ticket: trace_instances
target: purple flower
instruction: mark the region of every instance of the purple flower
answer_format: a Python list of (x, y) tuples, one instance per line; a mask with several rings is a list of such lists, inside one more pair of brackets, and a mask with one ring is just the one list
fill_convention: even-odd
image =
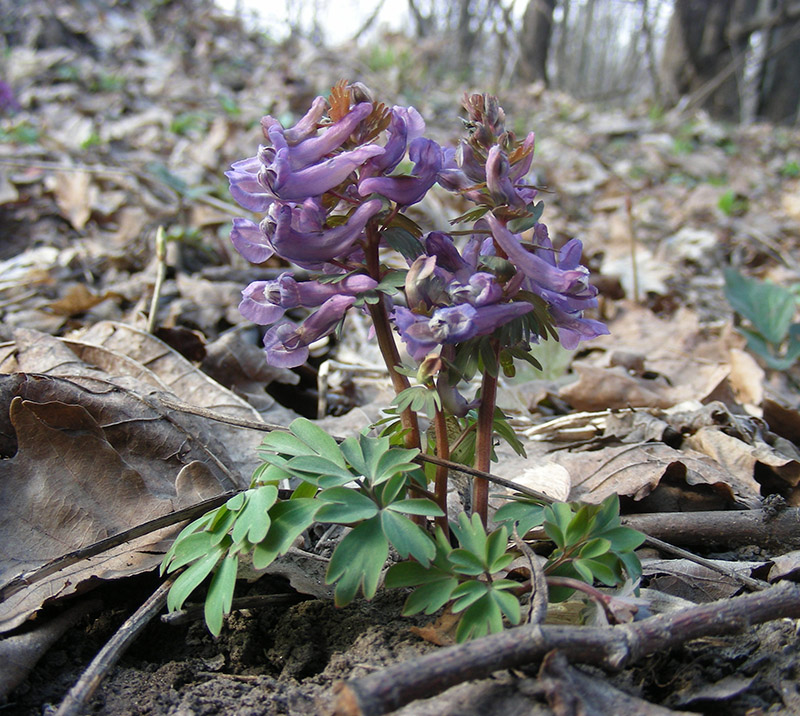
[(544, 224), (537, 224), (534, 230), (535, 245), (532, 252), (523, 247), (518, 236), (511, 233), (491, 212), (486, 217), (495, 241), (524, 276), (520, 288), (536, 294), (546, 301), (563, 346), (574, 349), (580, 341), (608, 333), (607, 327), (599, 321), (583, 318), (583, 311), (597, 305), (597, 289), (588, 283), (588, 270), (580, 264), (582, 244), (577, 238), (570, 241), (556, 254)]
[(443, 152), (443, 165), (437, 177), (437, 182), (448, 191), (460, 194), (477, 205), (485, 200), (478, 185), (485, 180), (485, 176), (478, 182), (472, 181), (459, 166), (456, 159), (456, 150), (447, 147)]
[(250, 284), (242, 291), (243, 298), (239, 306), (240, 313), (246, 318), (260, 325), (268, 325), (279, 320), (286, 310), (297, 307), (317, 307), (334, 295), (354, 296), (375, 288), (378, 284), (374, 279), (362, 274), (351, 275), (335, 283), (323, 283), (315, 281), (298, 282), (286, 271), (276, 279), (269, 281), (257, 281)]
[(224, 173), (229, 180), (231, 195), (238, 204), (249, 211), (261, 213), (265, 212), (274, 201), (274, 196), (267, 186), (260, 180), (259, 173), (263, 166), (258, 156), (254, 156), (232, 163), (230, 171)]
[(273, 325), (264, 336), (265, 353), (269, 364), (278, 367), (291, 368), (300, 366), (307, 360), (309, 353), (308, 346), (333, 332), (336, 326), (356, 300), (355, 296), (334, 295), (326, 300), (319, 308), (298, 326), (286, 321)]
[(364, 145), (354, 150), (341, 153), (322, 162), (296, 170), (292, 167), (288, 147), (278, 150), (273, 161), (264, 171), (264, 181), (275, 197), (283, 201), (301, 201), (308, 197), (321, 195), (342, 183), (350, 174), (367, 160), (383, 153), (384, 149), (375, 145)]
[(533, 200), (536, 194), (535, 190), (516, 188), (510, 174), (511, 168), (506, 154), (499, 146), (495, 145), (489, 151), (486, 163), (486, 176), (487, 186), (496, 205), (508, 205), (517, 209), (523, 210), (529, 202)]
[(420, 114), (412, 107), (406, 107), (394, 106), (392, 110), (392, 117), (388, 130), (389, 138), (384, 147), (385, 153), (367, 161), (361, 173), (361, 179), (381, 174), (391, 173), (398, 165), (405, 154), (409, 143), (422, 136), (425, 129), (425, 124)]
[(282, 205), (275, 205), (262, 225), (270, 244), (278, 255), (303, 267), (315, 269), (325, 262), (347, 253), (361, 236), (367, 223), (381, 208), (382, 202), (375, 198), (359, 206), (346, 222), (329, 229), (322, 229), (321, 221), (324, 216), (315, 202), (306, 201), (302, 206)]
[(0, 81), (0, 113), (4, 113), (10, 111), (17, 111), (21, 109), (19, 102), (16, 99), (12, 89), (5, 81)]
[(366, 196), (374, 192), (384, 196), (402, 206), (409, 206), (421, 200), (436, 181), (443, 164), (443, 155), (441, 147), (432, 140), (420, 137), (410, 143), (409, 152), (409, 158), (415, 165), (411, 176), (372, 177), (361, 180), (359, 184), (359, 192), (362, 196)]
[(355, 106), (342, 119), (331, 125), (319, 136), (310, 136), (293, 145), (288, 142), (283, 127), (276, 121), (267, 127), (267, 135), (273, 147), (265, 147), (262, 153), (262, 161), (266, 164), (270, 164), (281, 150), (287, 149), (291, 168), (297, 170), (318, 163), (321, 159), (340, 148), (357, 127), (372, 111), (372, 104), (364, 102)]
[(487, 335), (508, 322), (533, 310), (533, 304), (516, 302), (476, 307), (466, 304), (436, 309), (430, 317), (414, 313), (405, 307), (399, 306), (395, 307), (392, 317), (411, 356), (416, 360), (421, 360), (439, 345), (460, 343), (477, 336)]
[(456, 280), (450, 283), (447, 288), (449, 294), (454, 303), (458, 304), (465, 303), (478, 307), (499, 302), (503, 296), (503, 289), (492, 274), (485, 272), (476, 272), (470, 276), (467, 282), (463, 283)]
[(260, 264), (267, 260), (274, 254), (274, 249), (270, 246), (264, 233), (256, 223), (243, 218), (234, 218), (230, 237), (233, 244), (238, 253), (251, 263)]
[[(302, 141), (317, 131), (317, 127), (324, 114), (327, 105), (327, 101), (323, 96), (318, 96), (312, 103), (311, 107), (306, 114), (292, 127), (283, 131), (284, 138), (289, 145), (295, 145)], [(268, 133), (270, 128), (275, 125), (280, 125), (278, 120), (270, 116), (262, 117), (261, 122), (264, 136), (268, 138)]]

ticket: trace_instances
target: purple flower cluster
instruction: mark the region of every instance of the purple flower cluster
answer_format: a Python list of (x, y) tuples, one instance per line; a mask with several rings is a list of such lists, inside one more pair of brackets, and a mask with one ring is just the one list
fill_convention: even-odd
[[(384, 293), (378, 298), (414, 360), (420, 361), (443, 346), (454, 346), (489, 334), (543, 306), (565, 347), (574, 348), (579, 341), (607, 332), (603, 324), (583, 317), (584, 311), (596, 305), (596, 291), (588, 282), (588, 270), (580, 264), (581, 244), (575, 239), (556, 252), (543, 224), (530, 221), (531, 244), (508, 227), (535, 215), (536, 190), (525, 183), (533, 159), (534, 133), (519, 142), (504, 127), (504, 114), (493, 98), (478, 94), (466, 98), (468, 136), (456, 150), (445, 150), (424, 135), (425, 123), (415, 108), (394, 106), (390, 111), (339, 84), (328, 102), (319, 96), (304, 117), (288, 130), (271, 116), (261, 119), (265, 142), (255, 155), (233, 164), (227, 175), (233, 198), (245, 209), (263, 216), (259, 224), (244, 218), (234, 220), (231, 242), (244, 258), (259, 265), (274, 256), (321, 275), (319, 279), (298, 282), (288, 271), (274, 281), (255, 281), (245, 288), (239, 310), (248, 319), (269, 327), (263, 341), (270, 364), (294, 368), (307, 360), (309, 344), (333, 332), (349, 309), (381, 291), (385, 272), (377, 257), (385, 229), (408, 227), (408, 221), (400, 222), (402, 209), (419, 202), (436, 182), (480, 206), (472, 236), (460, 251), (450, 234), (434, 231), (417, 240), (419, 257), (409, 261), (401, 300), (390, 301)], [(314, 310), (299, 326), (286, 319), (285, 312), (300, 307)], [(405, 157), (413, 167), (407, 175), (396, 172)], [(528, 332), (525, 339), (535, 341), (537, 336)]]

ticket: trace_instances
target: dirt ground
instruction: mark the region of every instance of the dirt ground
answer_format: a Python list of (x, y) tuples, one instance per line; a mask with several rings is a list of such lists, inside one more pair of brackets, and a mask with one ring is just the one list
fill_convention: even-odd
[[(338, 680), (361, 676), (397, 661), (409, 659), (437, 648), (411, 633), (408, 627), (425, 622), (426, 618), (401, 618), (402, 593), (385, 591), (372, 602), (360, 600), (341, 610), (330, 602), (316, 599), (233, 612), (218, 639), (211, 637), (201, 620), (185, 625), (170, 625), (154, 619), (100, 686), (86, 712), (100, 716), (198, 716), (233, 713), (242, 716), (324, 714), (330, 712), (331, 685)], [(757, 627), (740, 636), (697, 640), (673, 652), (653, 655), (642, 663), (608, 679), (620, 690), (669, 709), (714, 715), (800, 714), (800, 645), (794, 620), (782, 620)], [(107, 607), (83, 620), (56, 643), (0, 712), (8, 716), (51, 715), (82, 671), (128, 615), (158, 586), (155, 577), (145, 576), (105, 586), (97, 592)], [(526, 669), (496, 673), (490, 678), (454, 687), (440, 696), (411, 704), (397, 712), (408, 716), (428, 714), (563, 714), (550, 707), (535, 678), (538, 663)], [(274, 579), (266, 578), (252, 585), (240, 585), (239, 595), (285, 591)], [(653, 710), (641, 713), (670, 713)]]

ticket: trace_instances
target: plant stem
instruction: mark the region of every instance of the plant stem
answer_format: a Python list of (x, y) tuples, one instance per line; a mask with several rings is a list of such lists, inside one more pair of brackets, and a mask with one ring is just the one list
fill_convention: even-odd
[[(382, 294), (378, 303), (367, 305), (372, 319), (377, 341), (392, 382), (395, 393), (398, 394), (410, 386), (407, 377), (398, 372), (396, 368), (401, 362), (398, 350), (390, 326), (385, 304), (385, 299)], [(369, 275), (380, 283), (381, 277), (379, 250), (380, 235), (375, 222), (370, 222), (366, 228), (367, 241), (365, 248), (366, 263)], [(421, 448), (421, 442), (420, 433), (416, 414), (409, 409), (405, 409), (401, 414), (402, 425), (406, 431), (404, 440), (407, 448)]]
[[(435, 487), (436, 501), (443, 512), (443, 516), (435, 518), (436, 524), (440, 526), (445, 536), (449, 538), (449, 529), (447, 503), (449, 468), (444, 465), (437, 465), (435, 472)], [(437, 408), (435, 412), (434, 421), (436, 440), (436, 455), (448, 461), (450, 456), (449, 440), (447, 426), (447, 420), (445, 414), (441, 409)]]
[[(474, 467), (488, 473), (491, 463), (494, 417), (497, 389), (497, 377), (491, 375), (489, 371), (485, 368), (481, 388), (481, 401), (478, 412), (477, 430)], [(472, 510), (479, 515), (485, 526), (488, 519), (488, 481), (484, 478), (476, 477), (473, 481)], [(498, 346), (495, 340), (492, 347), (496, 357), (498, 353)]]

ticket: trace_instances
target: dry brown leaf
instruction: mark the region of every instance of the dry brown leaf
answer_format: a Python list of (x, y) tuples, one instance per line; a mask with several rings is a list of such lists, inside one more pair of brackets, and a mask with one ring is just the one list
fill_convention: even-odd
[[(728, 576), (710, 568), (684, 559), (645, 559), (642, 563), (643, 575), (650, 577), (650, 588), (697, 603), (714, 601), (729, 597), (741, 590), (741, 583), (732, 576)], [(734, 571), (740, 575), (750, 577), (753, 570), (763, 567), (764, 563), (738, 561), (710, 560), (721, 567)]]
[(554, 459), (567, 468), (572, 476), (572, 489), (569, 500), (582, 500), (595, 503), (612, 494), (629, 497), (638, 502), (647, 497), (667, 478), (675, 510), (701, 508), (693, 505), (697, 501), (720, 501), (729, 507), (735, 498), (747, 504), (756, 504), (759, 497), (745, 490), (743, 495), (732, 488), (730, 475), (716, 463), (705, 455), (692, 451), (677, 450), (662, 443), (646, 443), (640, 445), (607, 447), (600, 450), (561, 454)]
[(107, 294), (99, 295), (93, 292), (84, 283), (75, 283), (68, 287), (65, 293), (57, 300), (47, 304), (48, 308), (57, 315), (71, 316), (83, 313), (106, 300), (110, 296)]
[[(73, 382), (58, 378), (27, 376), (24, 383), (13, 377), (18, 393), (8, 409), (18, 442), (18, 454), (0, 465), (0, 586), (58, 557), (146, 521), (230, 489), (232, 480), (200, 444), (188, 442), (186, 432), (159, 418), (158, 414), (129, 395), (117, 390), (83, 390)], [(86, 579), (135, 574), (159, 564), (169, 530), (140, 539), (138, 547), (124, 544), (115, 559), (110, 553), (64, 570), (0, 603), (0, 631), (15, 627), (51, 597), (71, 593)]]
[(56, 173), (48, 183), (54, 193), (59, 209), (76, 230), (82, 230), (90, 218), (92, 207), (98, 196), (99, 192), (97, 186), (93, 184), (91, 176), (88, 172), (77, 171)]
[(605, 368), (575, 361), (573, 368), (579, 377), (577, 381), (566, 386), (559, 391), (559, 395), (577, 411), (598, 411), (608, 409), (622, 409), (632, 407), (668, 407), (674, 404), (671, 387), (663, 380), (649, 380), (630, 374), (621, 366)]

